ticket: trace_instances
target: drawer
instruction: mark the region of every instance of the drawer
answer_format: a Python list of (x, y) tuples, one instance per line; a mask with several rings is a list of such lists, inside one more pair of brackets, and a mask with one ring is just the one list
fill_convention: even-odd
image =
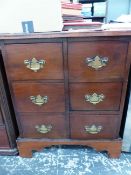
[(1, 109), (0, 110), (0, 124), (3, 124), (3, 121)]
[(0, 148), (9, 147), (8, 137), (6, 131), (5, 127), (4, 126), (0, 126)]
[(120, 119), (118, 116), (112, 115), (85, 115), (79, 115), (74, 113), (73, 115), (73, 112), (70, 116), (71, 135), (71, 138), (74, 139), (113, 139), (118, 138), (119, 135)]
[(68, 53), (69, 73), (70, 81), (73, 82), (81, 82), (94, 81), (112, 79), (120, 79), (124, 77), (124, 72), (128, 45), (126, 42), (108, 41), (96, 41), (94, 42), (75, 42), (69, 43), (68, 49)]
[(61, 114), (44, 114), (40, 113), (42, 114), (37, 114), (19, 115), (21, 123), (22, 133), (21, 132), (21, 137), (38, 138), (65, 138), (67, 134), (66, 133), (66, 127), (65, 116)]
[(114, 110), (119, 110), (120, 104), (121, 95), (122, 87), (122, 83), (78, 83), (71, 83), (69, 89), (70, 87), (70, 106), (71, 110), (86, 110), (88, 111), (93, 110), (98, 111), (96, 110), (101, 110), (105, 111), (105, 110), (109, 111)]
[(62, 83), (43, 83), (45, 84), (39, 83), (13, 83), (12, 85), (14, 97), (14, 105), (16, 109), (17, 112), (64, 112), (65, 110), (65, 103), (64, 88), (64, 84)]
[(34, 44), (14, 44), (5, 46), (7, 56), (6, 63), (6, 68), (9, 75), (12, 80), (26, 80), (31, 79), (29, 80), (36, 79), (63, 79), (63, 64), (62, 47), (62, 43), (38, 43)]

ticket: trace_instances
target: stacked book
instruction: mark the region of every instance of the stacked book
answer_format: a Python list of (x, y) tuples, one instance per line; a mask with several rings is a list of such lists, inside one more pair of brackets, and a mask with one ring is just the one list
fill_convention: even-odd
[(85, 20), (81, 14), (82, 8), (82, 4), (78, 3), (74, 3), (62, 2), (62, 9), (63, 25), (63, 30), (68, 30), (89, 29), (93, 29), (100, 28), (102, 24), (103, 23), (97, 22), (89, 22)]
[(100, 30), (101, 30), (102, 23), (100, 22), (89, 22), (85, 21), (83, 22), (78, 22), (64, 23), (63, 30), (63, 31), (74, 30), (85, 29), (83, 30), (87, 29)]
[(72, 17), (72, 15), (76, 16), (76, 17), (81, 15), (82, 5), (83, 4), (78, 3), (74, 3), (62, 2), (62, 14), (65, 15), (71, 15)]

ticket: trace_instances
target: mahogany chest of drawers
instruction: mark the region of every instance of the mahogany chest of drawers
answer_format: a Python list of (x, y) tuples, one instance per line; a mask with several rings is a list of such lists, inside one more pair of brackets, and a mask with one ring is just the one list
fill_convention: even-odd
[(11, 95), (20, 134), (17, 143), (20, 155), (24, 157), (32, 157), (32, 150), (39, 150), (47, 146), (64, 144), (65, 145), (83, 145), (92, 147), (99, 151), (107, 150), (111, 157), (118, 157), (120, 154), (122, 141), (119, 137), (119, 133), (121, 124), (127, 85), (131, 53), (131, 32), (115, 32), (108, 31), (104, 32), (67, 32), (39, 34), (18, 35), (10, 36), (6, 35), (1, 42), (2, 47), (1, 51), (8, 80)]

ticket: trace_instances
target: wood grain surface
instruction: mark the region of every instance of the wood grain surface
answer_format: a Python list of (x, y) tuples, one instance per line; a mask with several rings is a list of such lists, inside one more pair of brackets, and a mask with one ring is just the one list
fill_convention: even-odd
[(7, 134), (5, 127), (6, 126), (0, 126), (0, 148), (10, 148), (9, 142)]
[[(63, 79), (63, 63), (62, 48), (62, 44), (60, 43), (38, 43), (34, 44), (19, 44), (7, 45), (5, 49), (6, 51), (7, 56), (6, 63), (6, 68), (12, 80), (29, 80), (46, 79)], [(30, 61), (34, 58), (35, 58), (38, 60), (45, 60), (46, 62), (42, 69), (41, 69), (36, 72), (32, 71), (33, 70), (28, 69), (24, 63), (24, 60), (30, 60)]]
[[(127, 53), (128, 43), (124, 42), (112, 41), (96, 41), (94, 42), (73, 42), (69, 43), (68, 48), (69, 71), (69, 76), (70, 82), (83, 82), (102, 81), (106, 81), (111, 79), (120, 80), (124, 78), (124, 74), (126, 55)], [(94, 56), (104, 57), (108, 58), (108, 62), (107, 65), (97, 70), (94, 69), (86, 64), (86, 59), (96, 57)]]
[[(65, 101), (64, 88), (64, 84), (62, 83), (38, 83), (33, 82), (31, 83), (13, 83), (13, 88), (15, 105), (16, 111), (21, 112), (64, 112), (65, 110)], [(33, 103), (30, 98), (32, 96), (36, 97), (37, 95), (41, 95), (41, 97), (47, 96), (48, 98), (48, 99), (47, 103), (43, 104), (44, 105), (39, 106)]]
[[(51, 114), (39, 113), (41, 114), (36, 113), (33, 113), (29, 114), (20, 114), (19, 116), (21, 123), (22, 133), (20, 133), (20, 136), (26, 138), (53, 138), (57, 139), (61, 138), (65, 138), (67, 137), (66, 128), (66, 120), (64, 114), (54, 113), (56, 114)], [(46, 126), (51, 125), (52, 127), (51, 131), (47, 133), (44, 134), (37, 131), (37, 129), (35, 128), (38, 124), (38, 126), (44, 125)]]
[[(89, 115), (88, 113), (83, 115), (77, 115), (75, 112), (70, 115), (71, 133), (71, 138), (74, 139), (114, 139), (119, 137), (119, 131), (120, 123), (119, 119), (120, 120), (119, 116), (111, 115)], [(85, 127), (86, 126), (92, 127), (90, 126), (95, 125), (97, 127), (101, 126), (102, 127), (101, 131), (95, 134), (92, 134), (88, 132), (86, 132)]]
[[(93, 110), (98, 111), (96, 110), (101, 110), (105, 111), (116, 110), (118, 111), (120, 106), (121, 93), (122, 87), (122, 83), (73, 83), (69, 85), (70, 89), (70, 101), (71, 99), (70, 105), (70, 109), (73, 110), (84, 110), (88, 111)], [(105, 96), (103, 100), (96, 104), (93, 104), (88, 101), (85, 100), (85, 95), (93, 95), (91, 94), (95, 93), (99, 95), (103, 94)]]

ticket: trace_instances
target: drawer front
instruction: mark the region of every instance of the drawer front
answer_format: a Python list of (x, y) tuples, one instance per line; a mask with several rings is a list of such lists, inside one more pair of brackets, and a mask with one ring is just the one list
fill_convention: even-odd
[(29, 80), (40, 79), (63, 79), (63, 63), (62, 48), (62, 44), (60, 43), (37, 43), (35, 44), (18, 44), (8, 45), (4, 48), (6, 48), (7, 57), (6, 62), (6, 68), (9, 75), (13, 80), (24, 80), (31, 79)]
[(68, 52), (69, 71), (70, 81), (73, 82), (83, 82), (110, 79), (119, 79), (123, 78), (127, 51), (128, 44), (124, 42), (120, 42), (102, 41), (97, 41), (93, 42), (75, 42), (69, 43)]
[(62, 83), (43, 83), (45, 84), (39, 83), (13, 83), (12, 86), (13, 86), (14, 100), (15, 104), (14, 105), (16, 109), (17, 112), (64, 112), (65, 110), (65, 103), (64, 88), (64, 84)]
[(65, 138), (67, 134), (66, 133), (66, 127), (65, 120), (65, 116), (61, 114), (49, 114), (51, 115), (44, 114), (40, 113), (42, 114), (32, 114), (24, 115), (24, 114), (19, 116), (20, 118), (22, 130), (21, 137), (38, 138)]
[(0, 124), (3, 124), (3, 121), (1, 109), (0, 110)]
[(71, 114), (70, 118), (71, 134), (71, 138), (74, 139), (111, 139), (118, 138), (120, 123), (120, 119), (118, 116), (108, 115), (104, 116), (106, 115), (78, 115), (74, 113), (75, 114)]
[(70, 105), (71, 110), (86, 110), (88, 111), (93, 110), (98, 111), (96, 110), (101, 110), (105, 111), (105, 110), (109, 111), (114, 110), (119, 110), (120, 104), (121, 95), (122, 87), (122, 83), (84, 83), (76, 84), (78, 83), (74, 83), (70, 84), (70, 96), (71, 100)]
[(0, 126), (0, 148), (9, 147), (8, 137), (6, 131), (5, 127), (4, 126)]

